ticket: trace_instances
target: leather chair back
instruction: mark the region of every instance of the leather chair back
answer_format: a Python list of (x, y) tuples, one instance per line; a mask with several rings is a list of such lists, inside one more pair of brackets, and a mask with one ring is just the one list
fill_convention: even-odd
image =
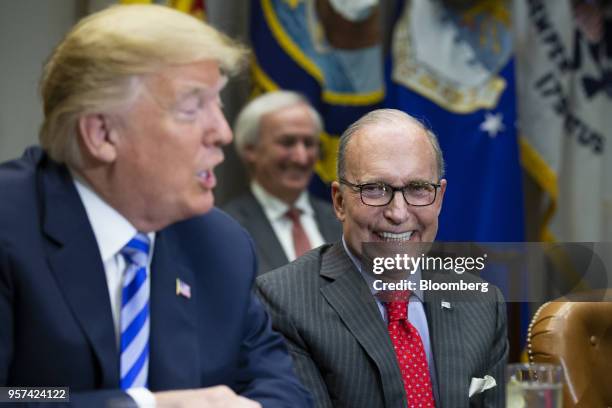
[[(542, 306), (534, 316), (528, 334), (528, 348), (530, 361), (559, 364), (563, 367), (565, 380), (564, 391), (564, 407), (612, 407), (612, 302), (576, 302), (561, 298)], [(609, 289), (604, 296), (608, 300), (612, 295), (612, 289)]]

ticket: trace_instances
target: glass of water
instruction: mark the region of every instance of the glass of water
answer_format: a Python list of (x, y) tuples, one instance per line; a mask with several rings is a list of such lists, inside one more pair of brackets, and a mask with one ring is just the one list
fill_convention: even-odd
[(510, 364), (507, 368), (507, 408), (562, 408), (562, 400), (563, 372), (560, 366), (552, 364), (537, 363), (535, 364)]

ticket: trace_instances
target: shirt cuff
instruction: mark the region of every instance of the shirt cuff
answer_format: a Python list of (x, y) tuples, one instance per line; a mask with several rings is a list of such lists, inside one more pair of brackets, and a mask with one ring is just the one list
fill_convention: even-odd
[(126, 390), (126, 392), (136, 403), (139, 408), (156, 408), (156, 402), (155, 397), (151, 391), (146, 388), (142, 387), (132, 388)]

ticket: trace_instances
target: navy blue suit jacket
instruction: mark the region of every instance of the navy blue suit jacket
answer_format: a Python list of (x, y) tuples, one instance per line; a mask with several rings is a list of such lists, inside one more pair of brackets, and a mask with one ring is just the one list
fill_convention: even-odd
[[(30, 148), (21, 159), (0, 165), (0, 386), (70, 386), (73, 406), (105, 406), (113, 399), (124, 404), (134, 402), (119, 389), (119, 360), (105, 273), (95, 238), (84, 209), (67, 169), (51, 160), (38, 148)], [(240, 226), (221, 211), (213, 209), (208, 214), (175, 224), (157, 233), (151, 269), (149, 387), (152, 391), (203, 387), (224, 384), (246, 397), (259, 401), (266, 407), (310, 406), (310, 397), (294, 375), (291, 361), (281, 337), (271, 330), (268, 317), (250, 290), (256, 271), (256, 259), (250, 238)], [(176, 295), (177, 277), (191, 286), (191, 299)]]

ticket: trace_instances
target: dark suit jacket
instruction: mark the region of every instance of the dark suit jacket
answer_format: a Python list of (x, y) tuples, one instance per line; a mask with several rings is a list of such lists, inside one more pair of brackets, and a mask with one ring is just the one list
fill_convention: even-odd
[[(249, 191), (225, 205), (223, 209), (238, 221), (250, 233), (254, 240), (259, 262), (258, 274), (261, 274), (289, 263), (281, 244), (265, 214), (263, 209), (253, 194)], [(310, 202), (313, 208), (316, 222), (323, 239), (327, 242), (335, 242), (341, 239), (342, 228), (329, 203), (309, 195)]]
[[(274, 327), (286, 337), (298, 374), (307, 388), (312, 392), (317, 407), (386, 408), (406, 407), (406, 399), (400, 372), (386, 326), (368, 286), (340, 244), (321, 246), (286, 266), (258, 277), (256, 281), (256, 291), (270, 311)], [(441, 308), (441, 298), (434, 292), (425, 292), (425, 308), (436, 369), (439, 399), (436, 406), (446, 408), (459, 408), (471, 406), (504, 407), (505, 369), (508, 351), (507, 347), (505, 306), (498, 290), (495, 288), (474, 301), (453, 302), (451, 309)], [(470, 381), (474, 377), (482, 378), (486, 375), (492, 375), (497, 381), (496, 387), (468, 398)], [(461, 279), (475, 281), (479, 278), (466, 274)]]
[[(23, 158), (0, 166), (0, 325), (0, 386), (70, 386), (73, 406), (106, 406), (111, 399), (130, 405), (133, 401), (119, 389), (119, 359), (105, 274), (96, 241), (84, 209), (67, 169), (53, 162), (38, 149), (27, 150)], [(240, 226), (220, 211), (212, 210), (208, 214), (173, 225), (157, 233), (151, 269), (149, 387), (152, 391), (203, 387), (224, 384), (245, 396), (275, 407), (310, 406), (309, 397), (295, 376), (281, 336), (271, 331), (269, 319), (262, 306), (251, 293), (256, 260), (250, 239)], [(191, 286), (191, 299), (176, 295), (176, 277)]]

